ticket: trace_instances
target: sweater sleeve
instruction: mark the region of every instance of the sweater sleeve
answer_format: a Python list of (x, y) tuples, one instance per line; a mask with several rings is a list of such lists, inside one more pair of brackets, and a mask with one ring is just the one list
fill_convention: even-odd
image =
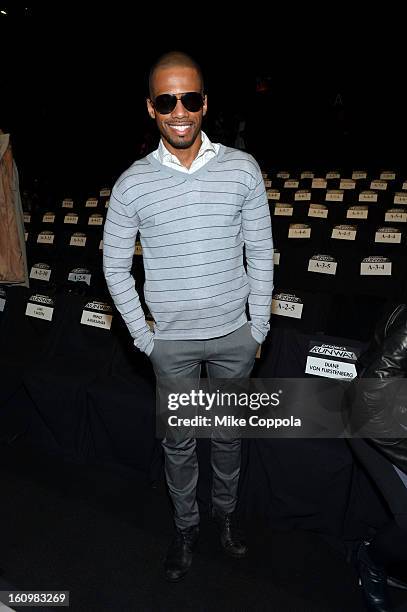
[(244, 202), (242, 212), (242, 226), (250, 291), (248, 301), (252, 335), (261, 345), (270, 329), (269, 318), (270, 320), (273, 286), (273, 270), (274, 266), (273, 257), (274, 252), (269, 207), (264, 183), (260, 168), (256, 162), (257, 171), (254, 184)]
[(148, 355), (152, 352), (154, 335), (147, 324), (138, 294), (135, 288), (135, 280), (131, 273), (136, 238), (139, 227), (139, 217), (125, 201), (116, 184), (112, 191), (104, 227), (103, 238), (103, 270), (108, 289), (116, 307), (125, 322), (130, 333), (134, 340), (135, 346)]

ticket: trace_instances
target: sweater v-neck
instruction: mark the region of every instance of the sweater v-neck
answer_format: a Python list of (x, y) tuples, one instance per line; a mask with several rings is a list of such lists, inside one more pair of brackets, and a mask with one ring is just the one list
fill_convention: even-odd
[(216, 156), (211, 159), (203, 166), (197, 170), (191, 173), (187, 173), (176, 169), (171, 167), (171, 168), (163, 164), (154, 157), (153, 153), (147, 154), (147, 160), (154, 166), (158, 168), (172, 176), (176, 175), (184, 178), (187, 180), (193, 180), (203, 174), (220, 160), (222, 159), (226, 150), (226, 145), (220, 144), (219, 150)]

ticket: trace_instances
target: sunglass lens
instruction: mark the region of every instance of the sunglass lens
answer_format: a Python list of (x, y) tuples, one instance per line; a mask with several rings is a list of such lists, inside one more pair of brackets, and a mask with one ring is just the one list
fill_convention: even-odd
[(182, 99), (182, 103), (187, 110), (191, 112), (198, 112), (202, 108), (203, 104), (203, 99), (201, 94), (197, 92), (190, 92), (183, 95), (181, 99)]
[(154, 106), (157, 111), (161, 114), (167, 114), (171, 113), (174, 109), (176, 105), (177, 101), (176, 96), (169, 94), (164, 94), (157, 96), (154, 102)]

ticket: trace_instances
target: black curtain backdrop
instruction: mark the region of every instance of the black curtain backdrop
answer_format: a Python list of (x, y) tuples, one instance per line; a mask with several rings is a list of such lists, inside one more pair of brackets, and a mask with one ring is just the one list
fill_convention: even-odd
[[(246, 119), (246, 138), (249, 151), (270, 167), (371, 165), (400, 166), (405, 158), (400, 155), (407, 133), (404, 106), (404, 84), (396, 16), (388, 27), (384, 14), (376, 29), (370, 25), (367, 17), (359, 24), (353, 12), (351, 21), (341, 14), (314, 27), (303, 21), (298, 29), (292, 15), (280, 15), (260, 10), (243, 18), (236, 10), (225, 23), (208, 8), (196, 17), (178, 16), (172, 8), (150, 10), (123, 6), (89, 7), (63, 2), (57, 8), (8, 4), (8, 17), (0, 16), (0, 33), (6, 58), (1, 67), (0, 128), (11, 132), (23, 188), (40, 191), (42, 198), (52, 199), (64, 189), (74, 194), (85, 187), (92, 190), (105, 183), (111, 185), (120, 173), (137, 158), (140, 144), (147, 139), (152, 149), (158, 140), (155, 127), (146, 114), (145, 99), (149, 66), (160, 54), (171, 49), (180, 49), (192, 54), (203, 67), (209, 99), (209, 112), (204, 127), (210, 136), (217, 136), (216, 122), (222, 112), (225, 123), (224, 142), (233, 144), (239, 118)], [(260, 79), (268, 78), (269, 91), (256, 94), (256, 83)], [(392, 32), (392, 39), (384, 44), (383, 34)]]

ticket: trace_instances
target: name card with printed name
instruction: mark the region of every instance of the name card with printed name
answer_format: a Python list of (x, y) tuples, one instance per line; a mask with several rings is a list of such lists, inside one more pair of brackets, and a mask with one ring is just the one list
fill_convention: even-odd
[(309, 171), (305, 171), (301, 173), (301, 179), (313, 179), (314, 177), (314, 173)]
[(308, 211), (308, 217), (325, 218), (325, 220), (328, 216), (328, 209), (324, 205), (316, 204), (311, 204)]
[(55, 234), (49, 232), (42, 232), (38, 235), (37, 239), (37, 243), (42, 244), (54, 244)]
[(357, 230), (354, 226), (337, 226), (332, 230), (331, 237), (332, 239), (348, 240), (352, 241), (356, 240)]
[(35, 279), (44, 281), (48, 282), (50, 280), (50, 276), (52, 271), (48, 266), (46, 267), (42, 267), (39, 265), (34, 265), (31, 269), (29, 277)]
[(142, 246), (140, 242), (136, 242), (135, 245), (135, 255), (142, 255)]
[(88, 225), (99, 226), (103, 225), (103, 219), (102, 215), (99, 215), (95, 214), (90, 216), (88, 221)]
[(395, 228), (379, 228), (375, 234), (375, 243), (391, 243), (400, 244), (402, 235), (400, 231)]
[(72, 199), (64, 199), (62, 203), (62, 208), (73, 208), (74, 204), (74, 203)]
[(360, 270), (360, 275), (363, 276), (369, 275), (370, 276), (391, 276), (392, 272), (392, 262), (384, 258), (379, 258), (372, 257), (364, 259), (361, 263)]
[(25, 315), (45, 320), (52, 321), (54, 309), (54, 307), (43, 305), (45, 304), (40, 304), (32, 302), (28, 302), (26, 308)]
[(267, 196), (268, 200), (279, 200), (280, 198), (280, 194), (279, 190), (275, 189), (271, 189), (273, 190), (267, 190)]
[(311, 235), (311, 228), (308, 226), (301, 224), (293, 224), (289, 226), (288, 238), (310, 239)]
[(320, 256), (315, 256), (309, 260), (308, 269), (309, 272), (321, 273), (323, 274), (336, 275), (337, 267), (337, 262), (333, 258)]
[(351, 190), (356, 188), (356, 184), (355, 180), (351, 179), (342, 179), (340, 182), (340, 189), (347, 190)]
[(282, 204), (280, 203), (275, 206), (274, 213), (275, 216), (292, 216), (293, 214), (293, 206), (292, 206), (288, 204)]
[(367, 219), (368, 217), (368, 208), (363, 206), (351, 206), (347, 211), (347, 213), (346, 218), (363, 219)]
[(281, 298), (273, 298), (271, 312), (275, 315), (299, 319), (302, 317), (303, 305), (300, 301), (296, 302), (292, 301)]
[(299, 186), (299, 181), (294, 179), (289, 179), (284, 182), (284, 188), (288, 188), (290, 189), (292, 188), (297, 189)]
[[(108, 312), (103, 312), (103, 304), (101, 310), (89, 309), (85, 307), (82, 313), (81, 319), (80, 323), (86, 325), (100, 328), (101, 329), (110, 330), (112, 322), (112, 314), (108, 314)], [(107, 310), (111, 312), (111, 308)]]
[(342, 176), (341, 175), (339, 172), (335, 171), (330, 171), (332, 172), (327, 172), (326, 177), (326, 179), (338, 179)]
[(72, 246), (78, 246), (83, 247), (86, 245), (86, 241), (87, 237), (84, 235), (79, 235), (73, 234), (71, 237), (69, 245)]
[(370, 188), (374, 190), (387, 190), (387, 185), (388, 185), (386, 181), (377, 180), (373, 180), (370, 185)]
[(390, 209), (386, 212), (385, 217), (385, 222), (390, 222), (407, 223), (407, 212), (403, 210), (395, 209)]
[(73, 271), (68, 274), (68, 280), (70, 281), (77, 282), (82, 281), (89, 285), (90, 286), (91, 279), (91, 275), (88, 271), (80, 272)]
[(407, 193), (406, 193), (399, 192), (395, 194), (394, 199), (394, 203), (397, 204), (407, 204)]
[(327, 187), (327, 180), (322, 178), (314, 178), (311, 185), (312, 189), (326, 189)]
[(276, 176), (281, 179), (288, 179), (290, 177), (290, 173), (285, 171), (279, 171)]
[(343, 190), (328, 190), (326, 194), (325, 200), (328, 201), (335, 201), (342, 202), (344, 197), (344, 193)]
[(69, 214), (64, 216), (64, 224), (77, 224), (78, 222), (78, 215), (74, 214)]
[(23, 216), (24, 223), (30, 223), (31, 221), (31, 214), (27, 213), (24, 213)]
[(47, 212), (49, 213), (45, 213), (42, 219), (43, 222), (46, 223), (54, 223), (55, 221), (55, 214), (51, 212)]
[(310, 201), (311, 199), (311, 192), (308, 190), (300, 190), (296, 192), (294, 197), (295, 201)]
[(112, 315), (106, 314), (104, 313), (92, 312), (84, 310), (81, 319), (80, 323), (83, 324), (109, 330), (111, 328), (112, 320)]
[(274, 250), (273, 257), (273, 262), (275, 266), (280, 265), (280, 257), (281, 253), (277, 250)]
[(100, 190), (100, 197), (109, 197), (111, 193), (111, 190), (107, 188), (103, 188), (105, 189)]
[(353, 180), (357, 180), (366, 179), (367, 177), (367, 172), (365, 171), (353, 171), (352, 174), (352, 178)]
[(90, 198), (86, 200), (85, 208), (96, 207), (98, 206), (98, 200), (95, 198)]
[(359, 193), (359, 202), (365, 202), (376, 203), (378, 200), (378, 195), (376, 192), (372, 191), (364, 191)]
[(380, 180), (386, 181), (389, 180), (395, 180), (396, 178), (396, 173), (393, 171), (382, 171), (380, 175)]
[(266, 188), (268, 188), (272, 187), (272, 181), (267, 179), (268, 180), (264, 180), (264, 184)]
[(346, 362), (312, 356), (310, 354), (307, 358), (305, 373), (315, 375), (319, 377), (331, 378), (339, 380), (351, 380), (357, 376), (356, 367), (354, 364)]

